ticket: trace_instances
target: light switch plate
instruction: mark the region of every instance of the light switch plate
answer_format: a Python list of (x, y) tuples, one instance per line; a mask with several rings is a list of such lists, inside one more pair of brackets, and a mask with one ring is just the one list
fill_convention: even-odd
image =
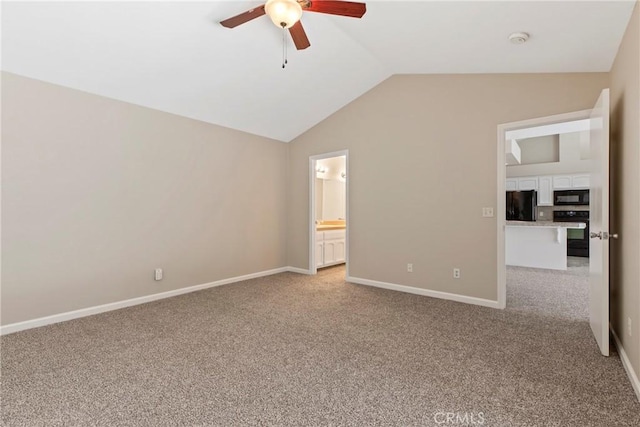
[(485, 217), (494, 217), (494, 211), (492, 207), (483, 207), (482, 210), (482, 216)]

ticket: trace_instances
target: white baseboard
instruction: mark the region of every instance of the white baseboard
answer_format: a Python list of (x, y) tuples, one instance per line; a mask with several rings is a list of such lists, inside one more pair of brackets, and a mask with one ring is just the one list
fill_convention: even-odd
[(498, 301), (484, 299), (456, 294), (413, 287), (409, 286), (390, 283), (354, 277), (347, 277), (345, 281), (354, 283), (403, 292), (436, 298), (455, 301), (470, 304), (494, 308), (500, 308)]
[[(4, 335), (43, 326), (128, 307), (210, 288), (285, 272), (292, 272), (300, 274), (311, 275), (309, 270), (289, 266), (230, 278), (155, 294), (130, 299), (72, 311), (0, 326), (0, 335)], [(498, 302), (494, 301), (448, 293), (428, 290), (406, 286), (352, 277), (347, 277), (347, 281), (355, 283), (415, 294), (450, 300), (489, 307), (498, 308)]]
[(15, 323), (0, 326), (0, 335), (4, 335), (20, 331), (48, 325), (114, 310), (180, 295), (205, 289), (276, 274), (289, 271), (299, 272), (292, 267), (282, 267), (280, 268), (239, 276), (207, 283), (140, 297), (125, 300), (81, 309)]
[(616, 347), (621, 359), (624, 368), (630, 381), (633, 388), (636, 394), (637, 399), (640, 401), (640, 381), (623, 347), (621, 342), (612, 327), (610, 329), (613, 336)]
[(311, 272), (309, 271), (311, 270), (294, 267), (289, 266), (288, 268), (287, 266), (287, 271), (300, 274), (311, 275)]

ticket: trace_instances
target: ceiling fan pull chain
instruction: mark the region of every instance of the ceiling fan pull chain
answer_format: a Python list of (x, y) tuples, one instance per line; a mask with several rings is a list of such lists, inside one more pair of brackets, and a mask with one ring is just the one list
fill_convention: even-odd
[(282, 26), (283, 32), (283, 37), (282, 41), (283, 45), (282, 58), (283, 58), (282, 65), (283, 70), (288, 62), (287, 59), (286, 39), (286, 29), (284, 25)]

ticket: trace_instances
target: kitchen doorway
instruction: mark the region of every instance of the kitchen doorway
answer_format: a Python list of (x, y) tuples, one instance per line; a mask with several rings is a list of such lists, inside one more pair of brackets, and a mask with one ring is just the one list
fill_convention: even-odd
[[(507, 306), (507, 264), (527, 268), (547, 269), (551, 272), (567, 271), (577, 265), (583, 265), (580, 261), (567, 256), (567, 234), (569, 228), (551, 226), (558, 221), (554, 197), (554, 191), (564, 185), (568, 189), (572, 188), (574, 178), (576, 184), (589, 189), (588, 175), (589, 167), (580, 158), (584, 153), (576, 153), (571, 162), (566, 163), (567, 170), (563, 172), (560, 160), (564, 149), (558, 136), (584, 134), (589, 128), (589, 117), (592, 110), (585, 110), (575, 112), (498, 125), (497, 199), (497, 254), (498, 304), (501, 309)], [(534, 192), (536, 198), (532, 212), (526, 219), (532, 222), (521, 225), (537, 225), (527, 227), (507, 221), (507, 191), (524, 192)], [(539, 147), (530, 154), (538, 160), (520, 166), (522, 154), (518, 142), (525, 140), (532, 142), (553, 136), (557, 137), (554, 149), (553, 141), (545, 141), (546, 150)], [(586, 138), (575, 138), (573, 142), (577, 150), (588, 150), (588, 134)], [(508, 164), (518, 164), (519, 173), (507, 173)], [(536, 227), (543, 224), (542, 221), (548, 221), (550, 227)], [(586, 184), (579, 181), (586, 176)]]
[(345, 264), (345, 277), (348, 277), (349, 221), (349, 155), (348, 150), (344, 150), (311, 156), (309, 160), (309, 274), (316, 275), (319, 269)]
[[(506, 287), (507, 273), (505, 255), (510, 236), (521, 236), (520, 247), (533, 254), (532, 247), (538, 247), (536, 253), (546, 258), (549, 251), (565, 248), (557, 252), (564, 257), (564, 265), (550, 271), (568, 270), (567, 253), (567, 229), (586, 225), (576, 223), (570, 226), (565, 222), (554, 222), (545, 226), (556, 233), (555, 242), (535, 230), (538, 224), (531, 222), (527, 224), (507, 222), (507, 195), (506, 166), (509, 160), (509, 152), (518, 154), (516, 149), (509, 144), (519, 132), (528, 129), (541, 129), (584, 122), (588, 123), (586, 151), (588, 158), (588, 173), (582, 176), (554, 175), (547, 176), (545, 180), (552, 207), (563, 205), (567, 202), (585, 201), (589, 206), (589, 223), (595, 230), (589, 230), (589, 249), (587, 283), (587, 304), (586, 317), (601, 354), (609, 356), (609, 320), (609, 238), (617, 239), (619, 235), (609, 233), (609, 182), (609, 134), (610, 98), (609, 89), (602, 89), (593, 109), (505, 124), (498, 125), (497, 204), (498, 208), (497, 223), (498, 297), (499, 307), (504, 308), (507, 303)], [(546, 283), (562, 284), (562, 277), (554, 277)], [(569, 191), (557, 191), (556, 182), (560, 186), (568, 187)], [(529, 177), (522, 182), (529, 186), (534, 177)], [(579, 187), (587, 187), (582, 192), (574, 191)], [(511, 241), (512, 248), (517, 246)], [(553, 299), (559, 301), (562, 297)]]

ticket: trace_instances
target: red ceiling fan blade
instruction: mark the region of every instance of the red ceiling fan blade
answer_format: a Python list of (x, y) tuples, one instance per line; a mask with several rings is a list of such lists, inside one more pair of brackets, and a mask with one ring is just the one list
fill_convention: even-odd
[(299, 50), (307, 49), (310, 45), (308, 38), (300, 20), (296, 24), (289, 28), (289, 31), (296, 47)]
[(233, 28), (254, 19), (259, 17), (265, 15), (265, 9), (264, 4), (260, 6), (255, 8), (235, 16), (227, 19), (220, 22), (221, 25), (228, 28)]
[(316, 12), (351, 17), (360, 18), (366, 13), (366, 4), (362, 3), (346, 1), (316, 0), (312, 0), (307, 8), (302, 7), (307, 11)]

